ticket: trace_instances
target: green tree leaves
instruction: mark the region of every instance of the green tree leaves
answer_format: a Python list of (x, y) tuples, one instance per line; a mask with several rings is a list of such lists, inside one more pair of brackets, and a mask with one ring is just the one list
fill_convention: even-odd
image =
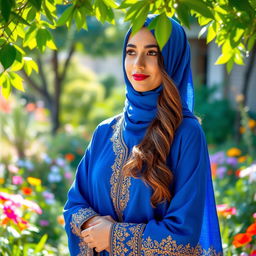
[(65, 24), (72, 16), (74, 12), (75, 8), (75, 6), (73, 5), (71, 5), (66, 9), (65, 10), (61, 16), (58, 20), (56, 24), (57, 26), (61, 26)]
[[(103, 23), (108, 22), (115, 25), (115, 10), (119, 11), (124, 13), (124, 22), (130, 22), (132, 28), (132, 35), (134, 35), (143, 25), (146, 18), (149, 13), (159, 14), (155, 20), (150, 24), (150, 29), (155, 29), (155, 33), (160, 49), (164, 47), (171, 33), (172, 25), (168, 18), (173, 16), (180, 20), (183, 25), (189, 27), (191, 22), (191, 15), (195, 16), (198, 20), (199, 25), (202, 26), (199, 37), (204, 33), (207, 33), (207, 43), (214, 40), (222, 49), (222, 53), (215, 64), (226, 64), (228, 72), (232, 69), (234, 63), (241, 65), (244, 63), (245, 53), (251, 50), (256, 42), (256, 0), (246, 0), (242, 1), (234, 0), (154, 0), (122, 0), (119, 5), (115, 0), (69, 0), (65, 7), (62, 0), (27, 0), (24, 4), (24, 0), (0, 0), (0, 63), (2, 67), (0, 75), (5, 74), (2, 78), (0, 85), (4, 91), (4, 95), (8, 95), (13, 85), (12, 78), (17, 82), (17, 77), (11, 75), (5, 76), (10, 72), (14, 72), (24, 68), (27, 74), (31, 74), (32, 70), (37, 70), (36, 66), (32, 62), (25, 61), (26, 55), (26, 48), (33, 49), (37, 49), (42, 53), (48, 48), (56, 51), (57, 48), (51, 34), (51, 30), (59, 26), (66, 26), (70, 29), (73, 23), (78, 30), (87, 28), (86, 16), (95, 16), (99, 22)], [(57, 9), (58, 5), (62, 5), (63, 11), (61, 15), (57, 15)], [(19, 48), (18, 45), (24, 49)]]
[(8, 45), (3, 46), (1, 50), (0, 51), (0, 61), (4, 68), (5, 69), (9, 68), (13, 63), (15, 61), (16, 55), (16, 50), (14, 46), (10, 44), (6, 44)]
[[(172, 24), (170, 20), (168, 18), (163, 12), (161, 15), (157, 16), (156, 24), (155, 28), (155, 32), (156, 38), (158, 42), (160, 48), (162, 51), (162, 49), (168, 40), (169, 36), (170, 37), (172, 29)], [(165, 31), (164, 33), (162, 32)]]

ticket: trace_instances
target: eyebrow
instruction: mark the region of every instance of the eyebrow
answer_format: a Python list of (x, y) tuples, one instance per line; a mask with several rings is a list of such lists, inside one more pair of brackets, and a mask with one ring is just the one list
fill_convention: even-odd
[[(154, 48), (152, 47), (157, 48), (158, 48), (158, 45), (152, 44), (148, 44), (150, 45), (145, 45), (144, 48)], [(132, 44), (127, 44), (127, 47), (137, 48), (136, 45)]]

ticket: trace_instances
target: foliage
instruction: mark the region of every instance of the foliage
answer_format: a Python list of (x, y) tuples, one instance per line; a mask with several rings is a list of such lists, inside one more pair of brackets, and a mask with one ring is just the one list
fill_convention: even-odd
[(88, 123), (87, 118), (90, 111), (92, 111), (94, 102), (97, 101), (102, 101), (104, 98), (105, 90), (103, 86), (99, 82), (96, 74), (91, 71), (85, 69), (81, 70), (81, 68), (77, 67), (73, 72), (77, 75), (74, 77), (70, 77), (66, 83), (61, 98), (61, 119), (62, 123), (68, 123), (74, 126), (83, 125)]
[(217, 209), (219, 216), (223, 246), (224, 250), (224, 255), (230, 255), (234, 256), (239, 255), (253, 255), (256, 249), (256, 204), (255, 200), (256, 170), (256, 163), (253, 161), (254, 157), (247, 154), (242, 154), (241, 150), (235, 147), (234, 147), (224, 151), (218, 151), (211, 155), (211, 163), (212, 173), (214, 181), (216, 202), (217, 202)]
[(224, 255), (231, 256), (236, 256), (240, 255), (247, 256), (254, 256), (256, 252), (256, 195), (255, 191), (256, 179), (256, 167), (254, 146), (250, 142), (256, 138), (256, 120), (249, 117), (248, 113), (244, 108), (240, 98), (240, 108), (242, 119), (242, 125), (240, 129), (243, 139), (239, 148), (234, 145), (230, 147), (225, 148), (225, 144), (221, 146), (224, 147), (222, 151), (220, 148), (210, 155), (212, 173), (215, 189), (215, 193), (221, 228), (222, 239), (224, 251)]
[[(1, 220), (0, 231), (1, 235), (0, 242), (0, 253), (5, 256), (10, 255), (39, 255), (37, 256), (46, 255), (54, 255), (56, 250), (50, 246), (45, 244), (48, 238), (47, 234), (39, 234), (39, 228), (35, 225), (37, 217), (43, 213), (42, 209), (38, 204), (34, 202), (35, 198), (38, 201), (38, 196), (42, 188), (39, 182), (41, 180), (29, 177), (26, 182), (22, 182), (23, 178), (20, 176), (12, 175), (12, 185), (7, 182), (0, 192), (0, 209), (1, 215), (0, 222)], [(34, 191), (27, 185), (30, 181), (31, 186), (35, 187)], [(15, 169), (12, 166), (12, 171)], [(31, 196), (32, 192), (35, 195)], [(24, 198), (25, 195), (28, 198)]]
[[(214, 99), (213, 97), (217, 87), (196, 86), (195, 91), (196, 98), (195, 103), (195, 112), (202, 120), (202, 125), (206, 134), (207, 139), (208, 143), (213, 144), (219, 144), (223, 143), (228, 139), (234, 138), (234, 130), (233, 125), (235, 118), (235, 111), (231, 107), (229, 101), (225, 99)], [(224, 116), (226, 118), (220, 118)]]
[(143, 24), (148, 13), (160, 14), (149, 27), (155, 29), (156, 38), (161, 49), (163, 47), (170, 35), (172, 28), (171, 22), (166, 18), (174, 16), (180, 20), (182, 24), (189, 27), (191, 22), (190, 15), (194, 15), (198, 20), (199, 25), (203, 27), (199, 35), (200, 36), (207, 31), (207, 43), (214, 39), (217, 44), (222, 47), (222, 54), (219, 58), (216, 63), (221, 64), (227, 63), (227, 68), (229, 72), (232, 68), (234, 63), (242, 65), (244, 57), (248, 54), (255, 44), (256, 34), (256, 24), (255, 20), (256, 8), (256, 4), (255, 0), (246, 0), (240, 3), (240, 1), (210, 0), (172, 0), (159, 0), (155, 1), (147, 0), (124, 0), (118, 5), (114, 0), (85, 0), (63, 1), (67, 6), (59, 18), (57, 15), (57, 6), (64, 3), (60, 0), (45, 0), (39, 1), (31, 0), (7, 1), (1, 0), (1, 16), (0, 23), (1, 27), (0, 54), (0, 63), (2, 64), (3, 70), (0, 75), (0, 83), (4, 97), (8, 98), (13, 87), (21, 91), (24, 91), (22, 79), (16, 72), (24, 68), (28, 76), (34, 70), (38, 73), (38, 66), (32, 59), (27, 57), (26, 48), (33, 49), (38, 48), (42, 53), (48, 48), (53, 50), (57, 50), (51, 31), (61, 26), (65, 25), (70, 29), (72, 24), (75, 23), (78, 30), (87, 28), (86, 16), (94, 16), (102, 23), (108, 22), (116, 25), (115, 16), (117, 10), (124, 12), (124, 22), (129, 21), (133, 27), (132, 33), (136, 33)]
[[(52, 139), (49, 135), (47, 127), (44, 123), (47, 116), (38, 102), (26, 104), (19, 99), (15, 101), (14, 97), (10, 102), (0, 100), (0, 112), (8, 122), (4, 122), (1, 128), (7, 130), (17, 121), (11, 120), (17, 118), (13, 113), (20, 109), (22, 119), (29, 120), (29, 129), (22, 125), (18, 135), (24, 134), (26, 148), (29, 139), (32, 146), (26, 149), (25, 158), (20, 158), (17, 151), (10, 149), (11, 145), (15, 149), (15, 140), (8, 140), (0, 165), (0, 182), (1, 186), (0, 193), (7, 193), (9, 198), (18, 198), (20, 202), (25, 202), (30, 208), (25, 207), (24, 203), (19, 206), (14, 205), (19, 217), (15, 218), (15, 214), (11, 215), (7, 223), (6, 214), (1, 214), (0, 221), (6, 223), (0, 229), (3, 235), (0, 239), (0, 251), (3, 255), (15, 255), (15, 250), (21, 250), (22, 254), (35, 255), (68, 255), (62, 212), (68, 189), (74, 177), (76, 167), (82, 156), (91, 136), (91, 132), (100, 121), (121, 111), (124, 101), (124, 87), (115, 86), (108, 97), (103, 102), (100, 100), (93, 103), (94, 111), (90, 111), (86, 118), (91, 125), (82, 125), (74, 127), (67, 123), (62, 130)], [(251, 255), (255, 249), (255, 215), (256, 209), (255, 200), (256, 166), (254, 161), (255, 157), (249, 149), (248, 138), (252, 139), (256, 137), (256, 119), (243, 109), (241, 132), (245, 142), (239, 149), (234, 147), (221, 152), (218, 146), (211, 155), (211, 164), (214, 183), (224, 249), (226, 255), (236, 256), (241, 255)], [(207, 90), (200, 93), (200, 102), (207, 101), (208, 97), (213, 102), (211, 97), (213, 92)], [(0, 197), (0, 213), (8, 206), (8, 201)], [(41, 238), (45, 243), (43, 249), (36, 254), (34, 251)], [(107, 96), (102, 89), (102, 98)], [(26, 223), (23, 230), (18, 227)], [(1, 250), (8, 251), (3, 254)], [(71, 112), (77, 112), (74, 108)], [(201, 108), (196, 111), (202, 112)], [(207, 121), (203, 119), (203, 123)], [(26, 222), (22, 222), (23, 218)]]
[[(64, 222), (62, 214), (63, 205), (66, 200), (67, 192), (70, 186), (74, 176), (74, 168), (72, 169), (71, 164), (76, 158), (69, 150), (64, 155), (51, 149), (52, 153), (51, 157), (45, 153), (50, 150), (47, 147), (47, 129), (40, 131), (40, 125), (42, 120), (38, 119), (36, 104), (31, 103), (26, 105), (19, 104), (23, 101), (13, 99), (10, 106), (4, 101), (0, 101), (0, 113), (9, 122), (4, 122), (1, 128), (9, 131), (17, 116), (12, 114), (20, 107), (20, 112), (25, 120), (30, 120), (28, 132), (26, 126), (20, 126), (19, 137), (24, 134), (24, 146), (27, 153), (20, 157), (17, 151), (14, 151), (16, 140), (9, 140), (7, 144), (4, 137), (0, 138), (1, 145), (5, 142), (5, 152), (1, 155), (0, 172), (0, 182), (1, 186), (0, 193), (4, 192), (0, 198), (1, 243), (0, 250), (0, 255), (56, 255), (61, 250), (67, 256), (67, 243), (63, 226)], [(36, 136), (25, 136), (31, 133), (40, 134), (40, 139)], [(82, 149), (76, 157), (81, 159)], [(39, 140), (45, 144), (43, 147), (39, 142)], [(66, 144), (66, 150), (71, 149)], [(34, 146), (26, 148), (29, 144)], [(8, 200), (2, 196), (8, 197)], [(28, 140), (33, 140), (28, 143)], [(36, 147), (36, 150), (31, 148)]]
[(10, 145), (14, 145), (16, 151), (19, 157), (24, 157), (29, 149), (33, 146), (33, 142), (40, 136), (40, 134), (48, 130), (47, 120), (47, 115), (48, 113), (46, 109), (33, 103), (30, 103), (25, 106), (26, 102), (22, 100), (18, 101), (13, 98), (13, 100), (10, 104), (1, 97), (0, 96), (0, 104), (6, 104), (5, 111), (0, 111), (1, 125), (0, 129), (2, 142), (6, 142)]

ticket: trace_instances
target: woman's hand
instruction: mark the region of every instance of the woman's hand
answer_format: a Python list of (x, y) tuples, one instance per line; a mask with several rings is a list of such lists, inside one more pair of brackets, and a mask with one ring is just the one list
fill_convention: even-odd
[(111, 227), (115, 221), (116, 220), (113, 220), (111, 216), (95, 216), (87, 221), (85, 224), (86, 229), (81, 232), (81, 235), (84, 241), (88, 246), (90, 248), (95, 248), (96, 252), (100, 252), (104, 250), (110, 251), (110, 235)]

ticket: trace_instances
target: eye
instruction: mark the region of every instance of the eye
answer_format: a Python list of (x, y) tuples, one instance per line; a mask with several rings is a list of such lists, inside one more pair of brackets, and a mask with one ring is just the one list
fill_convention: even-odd
[(149, 54), (149, 55), (153, 56), (157, 56), (158, 54), (158, 52), (152, 50), (148, 52)]
[(134, 55), (131, 53), (135, 52), (132, 50), (128, 50), (127, 49), (126, 54), (130, 55)]
[[(157, 56), (158, 54), (158, 52), (153, 50), (149, 50), (151, 51), (148, 51), (148, 55), (153, 56)], [(126, 51), (126, 54), (129, 55), (134, 55), (137, 53), (133, 50), (130, 49)]]

